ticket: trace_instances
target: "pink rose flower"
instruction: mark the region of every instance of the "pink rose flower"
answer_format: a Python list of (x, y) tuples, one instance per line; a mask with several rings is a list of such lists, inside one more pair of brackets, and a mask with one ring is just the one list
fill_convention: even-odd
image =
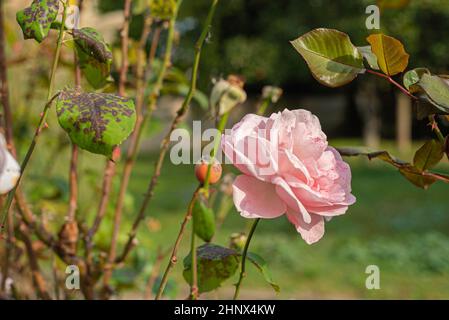
[(300, 109), (291, 111), (286, 109), (282, 112), (272, 114), (269, 118), (252, 114), (247, 115), (222, 137), (222, 148), (228, 160), (243, 173), (234, 180), (233, 187), (233, 198), (235, 206), (243, 217), (271, 219), (285, 214), (308, 245), (317, 241), (324, 235), (324, 222), (334, 216), (344, 214), (348, 208), (356, 199), (351, 193), (351, 173), (349, 165), (343, 161), (339, 153), (328, 145), (326, 135), (322, 132), (319, 119), (308, 111)]

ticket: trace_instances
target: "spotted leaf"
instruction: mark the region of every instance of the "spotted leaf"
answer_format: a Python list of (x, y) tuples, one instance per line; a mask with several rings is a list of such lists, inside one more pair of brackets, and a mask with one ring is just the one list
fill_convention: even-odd
[[(226, 280), (233, 276), (237, 270), (240, 262), (240, 256), (236, 251), (213, 244), (207, 243), (197, 248), (198, 287), (200, 293), (207, 292), (217, 289)], [(183, 275), (185, 280), (190, 284), (191, 282), (191, 253), (184, 259), (184, 270)]]
[(112, 61), (112, 52), (108, 44), (104, 40), (101, 34), (93, 28), (87, 27), (85, 28), (72, 30), (72, 33), (80, 66), (88, 82), (96, 89), (104, 87), (109, 80)]
[(113, 94), (97, 93), (85, 93), (79, 90), (65, 90), (60, 93), (56, 106), (56, 109), (59, 122), (62, 128), (67, 132), (73, 143), (84, 149), (93, 153), (101, 154), (111, 157), (113, 149), (124, 141), (130, 134), (133, 130), (136, 120), (136, 116), (134, 102), (130, 99), (121, 97)]
[(41, 42), (47, 37), (52, 24), (57, 18), (59, 7), (59, 0), (34, 0), (29, 7), (17, 12), (16, 18), (22, 30), (25, 39), (34, 39), (39, 42)]

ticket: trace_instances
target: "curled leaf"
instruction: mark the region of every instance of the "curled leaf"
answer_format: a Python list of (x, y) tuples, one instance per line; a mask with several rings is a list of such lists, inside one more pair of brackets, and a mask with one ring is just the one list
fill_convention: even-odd
[(426, 68), (416, 68), (406, 72), (403, 77), (403, 83), (406, 89), (411, 90), (411, 94), (415, 92), (411, 89), (411, 87), (419, 82), (423, 74), (430, 74), (430, 71)]
[(316, 80), (325, 85), (332, 87), (338, 87), (347, 84), (357, 77), (358, 74), (364, 72), (363, 57), (357, 48), (352, 44), (348, 35), (337, 30), (331, 29), (320, 28), (311, 31), (296, 39), (290, 42), (294, 48), (299, 52), (306, 62)]
[(445, 113), (449, 113), (449, 85), (445, 79), (439, 76), (423, 73), (418, 82), (410, 87), (411, 91), (425, 94), (425, 99), (436, 108)]
[(25, 39), (34, 39), (40, 43), (47, 37), (51, 27), (51, 24), (55, 21), (58, 14), (59, 6), (59, 0), (34, 0), (29, 7), (17, 12), (16, 18), (22, 30)]
[(75, 42), (77, 55), (79, 60), (80, 67), (89, 83), (96, 89), (104, 87), (109, 82), (111, 65), (112, 63), (112, 52), (108, 44), (104, 40), (101, 34), (93, 28), (84, 28), (80, 29), (73, 29), (72, 34)]
[(85, 93), (79, 90), (65, 90), (60, 93), (57, 101), (56, 108), (59, 122), (61, 126), (68, 134), (72, 141), (80, 147), (94, 153), (101, 154), (111, 157), (113, 149), (127, 138), (133, 130), (136, 122), (136, 116), (134, 102), (130, 99), (111, 94), (99, 93)]
[(362, 47), (357, 47), (359, 51), (372, 69), (376, 70), (380, 70), (378, 63), (377, 64), (377, 59), (376, 55), (372, 52), (371, 47), (372, 46), (364, 46)]

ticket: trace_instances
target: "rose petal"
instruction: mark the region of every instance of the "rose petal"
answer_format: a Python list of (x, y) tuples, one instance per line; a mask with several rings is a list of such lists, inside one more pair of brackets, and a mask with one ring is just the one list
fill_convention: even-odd
[(255, 178), (245, 175), (240, 175), (235, 180), (233, 184), (233, 199), (236, 207), (243, 217), (248, 218), (264, 218), (269, 219), (276, 218), (284, 214), (287, 209), (286, 204), (280, 199), (276, 193), (274, 184), (263, 182)]
[(276, 185), (276, 191), (279, 196), (287, 205), (290, 208), (297, 212), (301, 212), (303, 220), (309, 223), (311, 219), (309, 214), (301, 202), (295, 195), (289, 185), (283, 179), (279, 177), (275, 177), (272, 182)]
[(287, 210), (287, 217), (291, 223), (295, 225), (296, 229), (301, 235), (301, 236), (308, 244), (312, 244), (320, 240), (324, 234), (325, 230), (323, 217), (319, 216), (320, 215), (311, 214), (311, 222), (307, 223), (303, 220), (301, 214), (292, 210)]

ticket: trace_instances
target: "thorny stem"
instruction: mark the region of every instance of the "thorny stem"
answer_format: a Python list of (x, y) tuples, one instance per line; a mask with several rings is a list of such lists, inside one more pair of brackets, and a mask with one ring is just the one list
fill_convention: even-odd
[[(149, 184), (148, 189), (138, 214), (134, 222), (124, 249), (118, 261), (124, 261), (134, 246), (138, 227), (145, 216), (145, 212), (153, 196), (155, 187), (158, 181), (166, 154), (170, 144), (170, 138), (171, 134), (177, 127), (188, 110), (194, 94), (195, 93), (202, 48), (208, 34), (218, 1), (219, 0), (213, 0), (201, 34), (195, 46), (195, 54), (189, 91), (182, 105), (173, 121), (167, 134), (162, 142), (159, 155), (155, 167), (154, 172)], [(178, 0), (178, 4), (182, 1)]]
[(187, 212), (181, 225), (181, 227), (174, 245), (172, 251), (169, 261), (162, 278), (155, 300), (159, 300), (162, 296), (166, 285), (168, 280), (168, 276), (171, 270), (177, 262), (177, 252), (184, 234), (186, 226), (189, 221), (192, 217), (192, 212), (194, 204), (200, 192), (200, 188), (197, 188), (193, 195), (188, 208)]
[[(126, 86), (128, 66), (129, 36), (129, 25), (131, 13), (131, 4), (132, 0), (125, 0), (124, 9), (124, 20), (121, 32), (121, 43), (122, 59), (120, 73), (119, 88), (118, 92), (120, 96), (126, 96)], [(109, 297), (109, 282), (112, 275), (112, 265), (115, 259), (118, 236), (120, 229), (122, 213), (117, 211), (114, 216), (113, 230), (107, 263), (104, 270), (103, 283), (105, 290), (105, 297)], [(107, 167), (116, 165), (112, 161), (108, 161)], [(109, 200), (109, 191), (106, 196)], [(109, 183), (110, 185), (112, 182), (112, 178)]]
[(53, 101), (59, 94), (59, 93), (52, 97), (55, 77), (59, 61), (63, 38), (64, 36), (64, 28), (67, 15), (67, 3), (63, 1), (64, 8), (62, 20), (61, 25), (59, 32), (55, 54), (52, 68), (50, 78), (50, 82), (48, 90), (47, 99), (47, 103), (45, 106), (37, 128), (32, 141), (21, 165), (21, 172), (19, 176), (15, 186), (8, 194), (7, 200), (3, 210), (1, 224), (4, 225), (6, 218), (8, 214), (16, 191), (19, 185), (20, 181), (23, 176), (25, 170), (37, 143), (38, 138), (46, 122), (47, 115)]
[(32, 277), (34, 286), (35, 286), (39, 298), (46, 300), (51, 300), (51, 296), (48, 292), (46, 283), (44, 278), (40, 270), (39, 263), (33, 248), (32, 242), (28, 234), (28, 229), (23, 223), (19, 228), (20, 235), (25, 245)]
[(237, 300), (239, 295), (241, 284), (243, 280), (244, 277), (246, 277), (246, 259), (250, 243), (257, 226), (261, 218), (257, 218), (253, 223), (247, 238), (242, 255), (241, 266), (241, 270), (238, 282), (237, 282), (233, 300)]
[(444, 145), (445, 143), (445, 138), (438, 126), (438, 124), (435, 119), (435, 115), (430, 115), (428, 118), (433, 131), (434, 131), (439, 141)]
[(5, 136), (8, 148), (15, 157), (16, 155), (16, 151), (13, 144), (13, 135), (12, 120), (12, 116), (9, 99), (9, 92), (7, 76), (7, 70), (5, 48), (5, 39), (3, 9), (3, 1), (0, 1), (0, 85), (1, 83), (0, 89), (1, 103), (3, 107), (4, 119)]
[[(405, 94), (415, 101), (419, 100), (418, 99), (417, 97), (410, 93), (407, 89), (402, 86), (389, 76), (369, 69), (367, 69), (366, 72), (380, 77), (386, 79), (391, 83), (397, 87)], [(437, 123), (435, 120), (434, 116), (430, 115), (429, 118), (430, 125), (431, 125), (433, 130), (437, 136), (440, 142), (444, 143), (445, 139), (439, 128)]]
[[(212, 151), (211, 158), (208, 164), (206, 176), (203, 187), (201, 190), (208, 199), (209, 196), (209, 192), (211, 169), (215, 160), (215, 158), (219, 148), (221, 140), (221, 136), (227, 123), (229, 116), (229, 112), (227, 112), (221, 118), (217, 128), (218, 131), (214, 141), (214, 147)], [(190, 299), (195, 300), (198, 298), (198, 292), (197, 269), (197, 258), (196, 245), (195, 243), (196, 237), (194, 229), (194, 224), (192, 224), (191, 253), (192, 281), (191, 286)]]
[[(77, 209), (78, 191), (78, 179), (77, 175), (78, 157), (78, 146), (72, 142), (71, 156), (69, 172), (69, 204), (67, 216), (67, 221), (71, 222), (75, 221), (75, 214)], [(74, 81), (76, 89), (81, 85), (81, 69), (79, 65), (79, 61), (75, 49), (74, 52), (74, 63), (75, 67), (74, 70), (75, 79)], [(78, 0), (79, 15), (81, 15), (83, 0)]]
[(198, 296), (198, 277), (197, 262), (196, 241), (196, 236), (194, 228), (194, 223), (192, 223), (191, 238), (190, 252), (191, 254), (191, 274), (192, 282), (190, 288), (190, 299), (193, 300), (197, 300)]
[[(7, 147), (14, 157), (16, 157), (16, 150), (13, 141), (13, 137), (12, 116), (9, 99), (9, 92), (7, 74), (7, 69), (5, 47), (5, 39), (3, 9), (3, 1), (0, 1), (0, 103), (2, 104), (4, 117), (3, 122)], [(14, 228), (12, 211), (9, 211), (6, 218), (7, 220), (7, 234), (5, 248), (5, 255), (2, 267), (2, 280), (0, 284), (0, 291), (4, 290), (6, 286), (6, 282), (9, 275), (9, 271), (11, 266), (11, 259), (13, 254), (14, 234)], [(0, 238), (3, 232), (0, 229)], [(4, 227), (0, 224), (0, 228)], [(3, 198), (2, 200), (2, 206), (3, 204)]]
[(417, 100), (418, 98), (410, 93), (410, 92), (398, 83), (390, 76), (368, 69), (366, 69), (366, 72), (377, 76), (385, 79), (397, 87), (405, 94), (414, 100)]
[(169, 252), (170, 251), (163, 251), (160, 247), (157, 251), (157, 256), (152, 268), (151, 273), (148, 279), (145, 290), (144, 299), (147, 300), (151, 298), (153, 287), (160, 269), (160, 267), (164, 259)]
[[(138, 66), (138, 82), (136, 111), (138, 115), (136, 126), (130, 140), (130, 144), (127, 153), (125, 164), (123, 170), (119, 192), (115, 209), (115, 214), (122, 214), (123, 206), (125, 196), (132, 170), (139, 147), (142, 134), (145, 123), (149, 121), (162, 86), (167, 70), (171, 63), (171, 55), (174, 38), (175, 28), (175, 23), (180, 2), (176, 6), (175, 12), (172, 18), (171, 17), (166, 43), (166, 48), (164, 56), (164, 61), (161, 69), (158, 74), (156, 82), (150, 95), (149, 109), (145, 113), (143, 109), (145, 92), (144, 85), (146, 81), (142, 81), (142, 67)], [(148, 61), (148, 69), (151, 69), (159, 39), (160, 33), (159, 27), (155, 32), (151, 46)], [(121, 262), (126, 259), (127, 253), (121, 255), (118, 262)], [(127, 245), (133, 245), (130, 241)], [(142, 43), (141, 51), (144, 50)], [(141, 42), (144, 40), (142, 36)]]

